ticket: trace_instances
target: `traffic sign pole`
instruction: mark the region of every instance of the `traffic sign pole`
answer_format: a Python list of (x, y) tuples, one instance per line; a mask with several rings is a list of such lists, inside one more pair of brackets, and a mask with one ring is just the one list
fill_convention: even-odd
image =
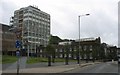
[(16, 53), (17, 59), (18, 57), (17, 64), (17, 75), (19, 75), (19, 67), (20, 63), (19, 65), (20, 59), (19, 60), (20, 56), (20, 52), (22, 45), (22, 41), (21, 43), (22, 39), (22, 36), (21, 38), (22, 34), (22, 27), (19, 27), (15, 26), (14, 25), (13, 23), (13, 25), (14, 27), (13, 26), (12, 28), (8, 30), (13, 30), (15, 32), (17, 40), (16, 39), (15, 45), (17, 49)]
[(19, 57), (18, 55), (17, 67), (17, 75), (19, 75)]
[(19, 50), (16, 51), (16, 56), (18, 57), (17, 64), (17, 75), (19, 75), (19, 67), (20, 63), (19, 65), (20, 59), (19, 61), (20, 54), (20, 48), (18, 48)]
[(16, 56), (18, 57), (17, 64), (17, 75), (19, 75), (19, 64), (20, 66), (19, 61), (20, 54), (21, 42), (18, 40), (16, 40), (16, 48), (18, 48), (18, 50), (16, 52)]

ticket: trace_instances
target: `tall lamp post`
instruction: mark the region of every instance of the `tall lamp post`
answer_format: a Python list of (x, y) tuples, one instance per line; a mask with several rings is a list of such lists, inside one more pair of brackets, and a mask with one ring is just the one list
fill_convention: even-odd
[(79, 30), (79, 44), (78, 48), (79, 46), (78, 55), (78, 63), (80, 66), (80, 17), (85, 16), (91, 15), (90, 14), (86, 14), (84, 15), (79, 15), (78, 18)]

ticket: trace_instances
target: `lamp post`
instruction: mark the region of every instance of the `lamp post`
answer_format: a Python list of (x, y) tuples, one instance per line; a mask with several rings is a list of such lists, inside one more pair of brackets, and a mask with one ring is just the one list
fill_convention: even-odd
[(86, 14), (84, 15), (79, 15), (78, 18), (79, 32), (79, 44), (78, 48), (79, 46), (78, 50), (79, 48), (78, 53), (78, 59), (77, 57), (79, 66), (80, 64), (80, 17), (85, 16), (87, 16), (91, 14)]

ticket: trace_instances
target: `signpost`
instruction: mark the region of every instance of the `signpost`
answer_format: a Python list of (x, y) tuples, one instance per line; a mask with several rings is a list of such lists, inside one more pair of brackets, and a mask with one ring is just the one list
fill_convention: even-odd
[(21, 46), (21, 42), (18, 40), (16, 40), (16, 48), (20, 48)]
[[(11, 22), (12, 23), (13, 23), (11, 27), (13, 27), (9, 29), (9, 31), (13, 31), (16, 35), (17, 41), (16, 39), (15, 46), (17, 48), (16, 55), (18, 57), (17, 66), (17, 75), (19, 75), (19, 63), (20, 51), (22, 47), (22, 41), (21, 43), (22, 38), (21, 40), (22, 36), (21, 38), (22, 34), (22, 27), (19, 27), (13, 24), (15, 23)], [(13, 19), (15, 18), (13, 17), (12, 17)]]
[(18, 49), (16, 52), (16, 56), (19, 57), (20, 55), (20, 51)]
[(16, 52), (16, 56), (18, 57), (17, 66), (17, 75), (19, 75), (19, 60), (20, 54), (21, 42), (18, 40), (16, 40), (16, 48), (18, 48), (18, 50)]

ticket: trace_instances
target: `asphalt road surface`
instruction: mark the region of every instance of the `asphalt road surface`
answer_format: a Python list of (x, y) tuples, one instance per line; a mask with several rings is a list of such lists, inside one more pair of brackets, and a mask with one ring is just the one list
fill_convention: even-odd
[(78, 68), (70, 71), (64, 72), (67, 73), (118, 73), (118, 64), (117, 63), (107, 62), (105, 63), (103, 63), (91, 65), (81, 68)]

